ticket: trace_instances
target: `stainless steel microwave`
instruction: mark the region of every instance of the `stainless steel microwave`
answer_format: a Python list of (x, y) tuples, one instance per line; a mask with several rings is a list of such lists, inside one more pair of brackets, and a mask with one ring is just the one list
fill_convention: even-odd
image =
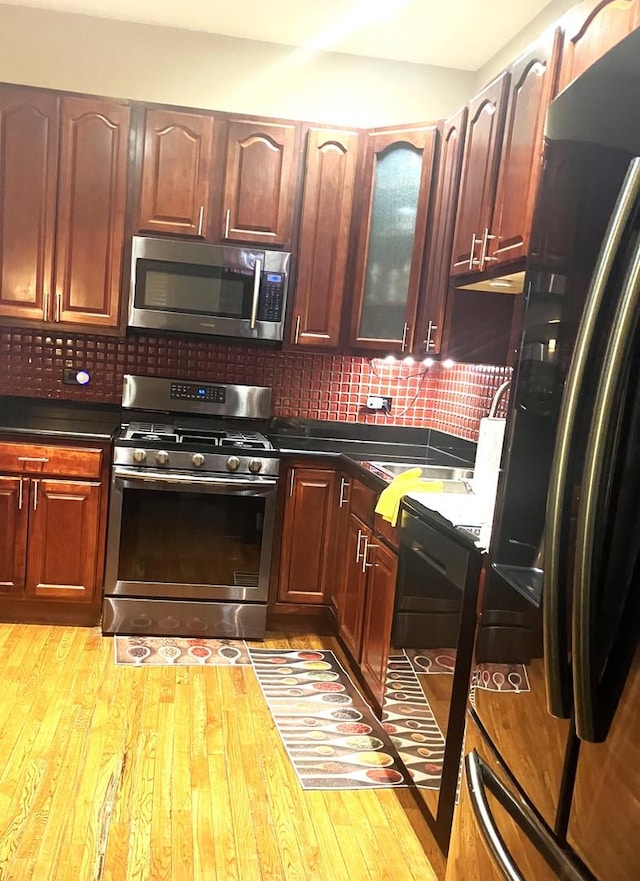
[(133, 236), (128, 327), (258, 340), (282, 341), (291, 254), (256, 248), (206, 244), (172, 239)]

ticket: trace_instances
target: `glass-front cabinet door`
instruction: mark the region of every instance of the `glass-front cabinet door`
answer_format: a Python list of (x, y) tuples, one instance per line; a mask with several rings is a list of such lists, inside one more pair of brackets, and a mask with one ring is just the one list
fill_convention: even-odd
[(410, 352), (413, 344), (421, 269), (427, 229), (438, 129), (434, 124), (418, 127), (395, 129), (377, 129), (369, 132), (364, 165), (362, 197), (355, 270), (353, 308), (351, 323), (350, 343), (354, 348), (384, 352)]

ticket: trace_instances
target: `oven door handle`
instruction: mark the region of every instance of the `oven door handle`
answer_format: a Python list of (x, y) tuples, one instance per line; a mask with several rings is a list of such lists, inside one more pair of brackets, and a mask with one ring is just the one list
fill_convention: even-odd
[(113, 472), (114, 477), (142, 483), (161, 483), (178, 486), (196, 486), (205, 488), (210, 487), (222, 487), (232, 493), (233, 489), (248, 490), (254, 490), (258, 492), (263, 488), (275, 487), (277, 483), (277, 478), (265, 477), (258, 477), (244, 480), (230, 477), (222, 477), (210, 475), (172, 474), (165, 472), (148, 471), (142, 472), (123, 467), (114, 467)]
[(255, 329), (256, 325), (259, 300), (262, 265), (262, 260), (257, 259), (255, 263), (254, 272), (253, 296), (252, 301), (250, 321), (250, 329)]

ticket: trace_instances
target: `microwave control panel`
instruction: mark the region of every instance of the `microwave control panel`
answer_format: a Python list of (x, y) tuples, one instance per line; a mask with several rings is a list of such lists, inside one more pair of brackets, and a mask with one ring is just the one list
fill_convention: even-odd
[(278, 322), (282, 320), (285, 284), (285, 275), (281, 273), (263, 272), (261, 280), (259, 302), (257, 318), (261, 321)]

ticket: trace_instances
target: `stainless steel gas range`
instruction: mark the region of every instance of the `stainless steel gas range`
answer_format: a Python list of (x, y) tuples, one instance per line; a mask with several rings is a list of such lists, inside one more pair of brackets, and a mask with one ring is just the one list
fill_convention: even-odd
[(264, 637), (279, 461), (269, 440), (257, 430), (271, 416), (271, 389), (266, 388), (125, 375), (122, 406), (130, 415), (115, 442), (111, 487), (102, 628), (104, 633), (253, 638)]

